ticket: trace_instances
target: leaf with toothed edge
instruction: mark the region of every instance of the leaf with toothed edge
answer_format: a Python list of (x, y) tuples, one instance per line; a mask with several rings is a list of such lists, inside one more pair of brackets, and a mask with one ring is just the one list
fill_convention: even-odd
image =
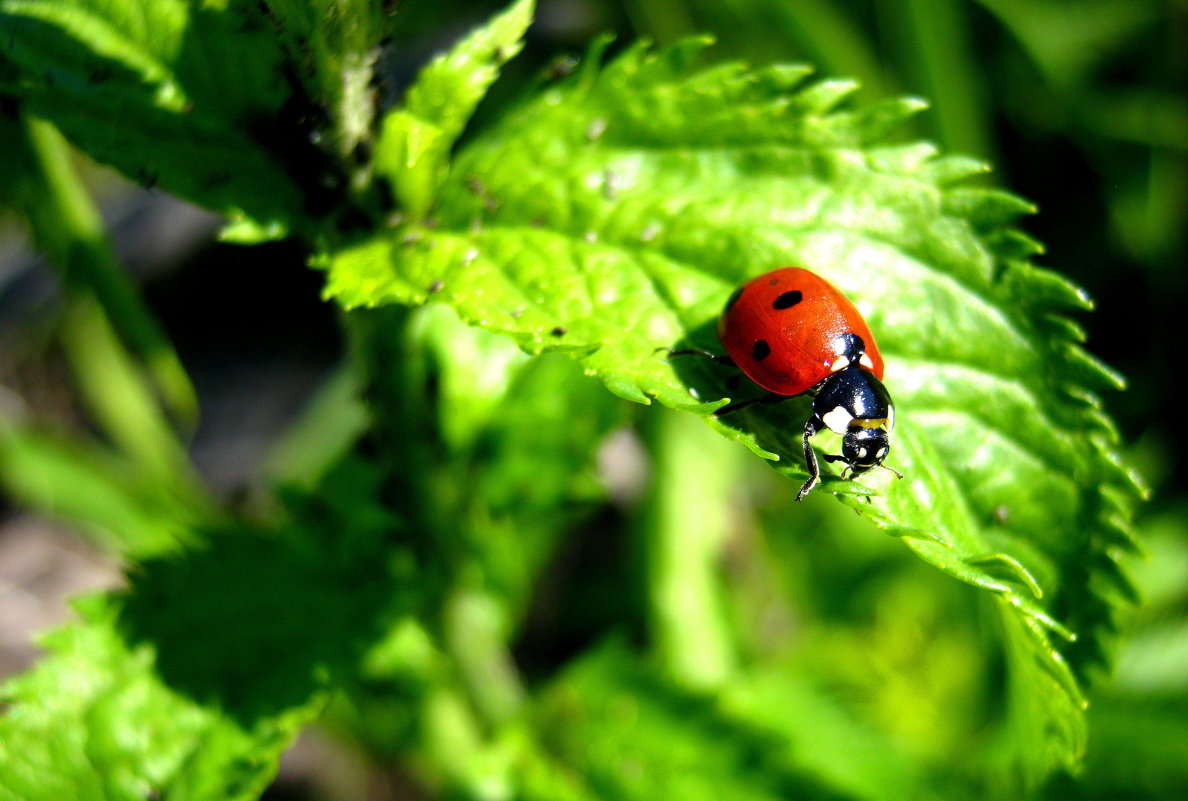
[(326, 187), (340, 176), (311, 141), (315, 131), (300, 117), (314, 114), (290, 83), (281, 39), (269, 20), (267, 4), (239, 0), (200, 3), (179, 0), (0, 0), (0, 56), (12, 62), (17, 76), (12, 89), (31, 112), (54, 123), (82, 151), (147, 186), (159, 186), (198, 204), (224, 212), (242, 224), (235, 235), (257, 241), (308, 222), (310, 209), (328, 210), (339, 193)]
[[(727, 296), (745, 279), (782, 265), (802, 265), (826, 277), (854, 300), (878, 337), (898, 415), (891, 463), (907, 476), (900, 482), (884, 471), (862, 477), (863, 486), (828, 475), (820, 491), (834, 493), (935, 567), (996, 597), (1003, 616), (1012, 696), (1002, 725), (1021, 784), (1032, 784), (1056, 766), (1074, 766), (1084, 747), (1083, 687), (1093, 666), (1103, 663), (1115, 608), (1125, 597), (1114, 558), (1134, 540), (1127, 521), (1140, 490), (1114, 453), (1115, 433), (1095, 393), (1119, 386), (1118, 377), (1079, 348), (1080, 332), (1064, 315), (1088, 307), (1083, 291), (1026, 261), (1040, 246), (1009, 226), (1033, 206), (1005, 192), (962, 185), (988, 168), (976, 160), (938, 155), (930, 144), (890, 144), (887, 132), (924, 106), (918, 99), (895, 100), (857, 111), (841, 105), (856, 85), (843, 81), (807, 82), (807, 67), (722, 65), (691, 72), (688, 65), (706, 43), (697, 39), (661, 52), (636, 45), (603, 67), (601, 42), (569, 81), (550, 87), (456, 157), (427, 217), (411, 219), (376, 239), (326, 257), (327, 294), (347, 307), (445, 302), (470, 323), (511, 336), (529, 353), (564, 348), (619, 396), (699, 412), (714, 429), (745, 444), (794, 481), (805, 479), (799, 440), (807, 408), (803, 398), (720, 417), (709, 414), (735, 396), (730, 369), (703, 360), (666, 358), (663, 349), (689, 347), (717, 350), (714, 322)], [(818, 447), (837, 447), (824, 434)]]
[(522, 49), (522, 38), (532, 19), (534, 0), (519, 0), (513, 6), (470, 35), (450, 51), (435, 58), (423, 71), (407, 93), (403, 107), (393, 110), (382, 121), (381, 134), (376, 146), (375, 162), (378, 169), (390, 178), (398, 202), (407, 213), (418, 217), (426, 213), (436, 191), (448, 172), (448, 153), (477, 105), (498, 75), (500, 66)]

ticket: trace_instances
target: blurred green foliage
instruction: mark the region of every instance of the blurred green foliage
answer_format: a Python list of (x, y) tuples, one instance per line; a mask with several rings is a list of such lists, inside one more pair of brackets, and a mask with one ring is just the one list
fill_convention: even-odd
[[(0, 395), (0, 479), (15, 505), (62, 517), (127, 562), (127, 588), (78, 602), (79, 620), (46, 637), (44, 660), (0, 689), (0, 799), (259, 798), (285, 749), (315, 719), (374, 773), (395, 775), (412, 796), (487, 799), (801, 798), (1169, 798), (1188, 785), (1188, 536), (1181, 454), (1164, 434), (1179, 412), (1166, 361), (1183, 299), (1188, 176), (1188, 10), (1153, 0), (625, 0), (615, 3), (386, 3), (379, 0), (0, 0), (0, 200), (17, 211), (67, 280), (49, 327), (71, 367), (86, 425), (73, 425)], [(62, 134), (89, 156), (228, 216), (228, 240), (300, 239), (341, 304), (347, 357), (268, 459), (246, 503), (212, 498), (183, 453), (194, 393), (167, 336), (112, 253)], [(721, 420), (705, 416), (732, 388), (724, 372), (657, 358), (655, 348), (691, 342), (713, 348), (712, 319), (732, 284), (786, 258), (828, 273), (870, 309), (904, 418), (895, 454), (908, 479), (862, 487), (836, 480), (796, 505), (798, 404)], [(1157, 496), (1132, 528), (1133, 487), (1095, 393), (1103, 391)], [(1094, 350), (1129, 378), (1130, 393), (1078, 346), (1083, 293), (1034, 265), (1040, 240), (1051, 246), (1041, 261), (1089, 288), (1103, 308), (1083, 319)], [(1043, 212), (1016, 230), (1028, 203), (989, 187), (981, 161), (988, 160)], [(709, 32), (718, 42), (709, 53), (687, 37)], [(1137, 527), (1148, 559), (1130, 557)], [(771, 471), (753, 453), (783, 457)]]

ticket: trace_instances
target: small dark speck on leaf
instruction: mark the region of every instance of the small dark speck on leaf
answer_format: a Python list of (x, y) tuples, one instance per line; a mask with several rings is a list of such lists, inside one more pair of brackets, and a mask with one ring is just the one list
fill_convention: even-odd
[(560, 337), (564, 336), (568, 332), (566, 328), (558, 326), (551, 330), (550, 334), (555, 337)]
[(490, 193), (485, 183), (478, 177), (473, 175), (466, 178), (465, 184), (469, 190), (481, 200), (484, 208), (487, 212), (493, 212), (498, 210), (500, 204)]
[(146, 189), (150, 190), (156, 187), (158, 180), (158, 174), (141, 168), (136, 171), (136, 177), (140, 184)]
[(443, 281), (439, 280), (434, 280), (429, 286), (427, 290), (429, 294), (437, 294), (443, 289), (444, 285)]

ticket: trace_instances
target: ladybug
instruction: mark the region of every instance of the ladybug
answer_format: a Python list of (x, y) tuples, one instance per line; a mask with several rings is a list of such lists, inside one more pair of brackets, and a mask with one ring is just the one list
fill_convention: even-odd
[[(885, 366), (871, 331), (857, 309), (835, 286), (811, 271), (797, 267), (784, 267), (754, 278), (733, 293), (718, 321), (718, 336), (730, 359), (746, 376), (771, 394), (759, 401), (775, 401), (807, 393), (813, 394), (812, 415), (806, 424), (803, 439), (804, 455), (810, 476), (796, 496), (801, 501), (820, 480), (820, 469), (809, 439), (825, 428), (843, 436), (841, 455), (824, 455), (828, 462), (842, 462), (853, 477), (880, 466), (902, 476), (882, 463), (888, 454), (890, 434), (894, 424), (894, 410), (890, 395), (882, 382)], [(757, 401), (747, 400), (719, 409), (719, 414), (736, 410)]]

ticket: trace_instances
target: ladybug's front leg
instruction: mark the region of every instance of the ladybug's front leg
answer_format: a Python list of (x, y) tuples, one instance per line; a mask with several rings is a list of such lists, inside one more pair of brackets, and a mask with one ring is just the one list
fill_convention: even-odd
[(813, 488), (820, 481), (820, 470), (815, 452), (810, 443), (810, 439), (821, 430), (824, 424), (815, 414), (806, 424), (803, 440), (804, 453), (806, 464), (810, 477), (803, 485), (795, 499), (800, 502)]

